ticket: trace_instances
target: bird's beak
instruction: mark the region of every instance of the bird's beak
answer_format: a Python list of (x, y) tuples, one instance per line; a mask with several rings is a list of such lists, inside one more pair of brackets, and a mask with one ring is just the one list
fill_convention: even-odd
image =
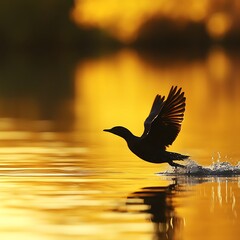
[(110, 129), (105, 129), (102, 131), (109, 132), (110, 132)]

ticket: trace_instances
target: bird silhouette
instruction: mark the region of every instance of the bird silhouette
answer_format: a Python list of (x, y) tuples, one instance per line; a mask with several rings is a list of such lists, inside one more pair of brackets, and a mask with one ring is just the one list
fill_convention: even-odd
[(184, 160), (190, 157), (188, 156), (173, 152), (166, 151), (166, 147), (172, 144), (181, 130), (181, 125), (182, 121), (183, 121), (186, 103), (186, 98), (184, 97), (184, 93), (181, 88), (176, 87), (172, 86), (167, 97), (165, 101), (165, 96), (157, 95), (154, 101), (150, 112), (144, 123), (144, 131), (141, 137), (134, 136), (127, 128), (121, 126), (117, 126), (110, 129), (104, 129), (104, 131), (112, 133), (121, 137), (125, 139), (130, 150), (136, 155), (140, 158), (148, 162), (155, 163), (162, 163), (166, 162), (175, 167), (186, 167), (172, 161), (177, 160)]

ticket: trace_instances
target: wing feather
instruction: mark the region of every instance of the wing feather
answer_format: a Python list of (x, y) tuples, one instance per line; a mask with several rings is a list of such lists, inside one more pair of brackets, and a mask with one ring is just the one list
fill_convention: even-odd
[(151, 125), (152, 123), (159, 114), (161, 110), (162, 106), (163, 108), (163, 103), (165, 98), (164, 96), (162, 97), (161, 95), (157, 95), (155, 98), (151, 109), (149, 115), (146, 119), (144, 123), (144, 127), (145, 127), (143, 135), (147, 135), (151, 128)]
[(149, 115), (145, 121), (144, 124), (145, 129), (143, 134), (141, 138), (156, 144), (165, 149), (165, 148), (173, 143), (181, 129), (181, 124), (183, 120), (184, 116), (185, 109), (186, 103), (185, 104), (186, 98), (184, 97), (184, 93), (181, 88), (178, 89), (176, 85), (175, 87), (171, 87), (170, 91), (166, 100), (164, 96), (157, 95), (154, 101)]

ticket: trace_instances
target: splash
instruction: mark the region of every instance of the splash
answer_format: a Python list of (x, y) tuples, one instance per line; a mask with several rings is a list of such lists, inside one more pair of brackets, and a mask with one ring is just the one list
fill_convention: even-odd
[(232, 165), (231, 163), (227, 162), (222, 162), (218, 161), (209, 166), (202, 166), (193, 160), (187, 160), (187, 165), (186, 163), (185, 168), (173, 168), (169, 169), (166, 171), (158, 173), (158, 174), (163, 175), (178, 175), (199, 176), (235, 176), (239, 175), (240, 177), (240, 163), (239, 161), (237, 165)]

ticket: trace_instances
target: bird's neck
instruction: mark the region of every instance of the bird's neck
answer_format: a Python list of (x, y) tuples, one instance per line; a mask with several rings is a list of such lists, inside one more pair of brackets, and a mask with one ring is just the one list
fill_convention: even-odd
[(138, 137), (133, 134), (132, 133), (132, 132), (127, 129), (125, 130), (127, 131), (123, 132), (125, 133), (120, 136), (125, 139), (128, 145), (130, 145), (134, 143), (136, 140), (137, 142)]

